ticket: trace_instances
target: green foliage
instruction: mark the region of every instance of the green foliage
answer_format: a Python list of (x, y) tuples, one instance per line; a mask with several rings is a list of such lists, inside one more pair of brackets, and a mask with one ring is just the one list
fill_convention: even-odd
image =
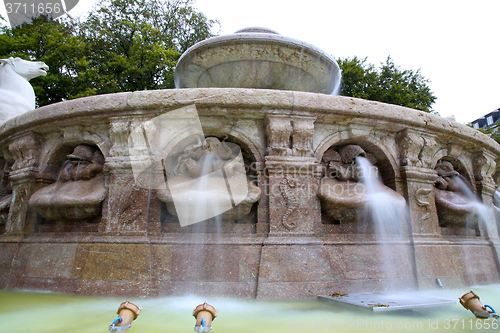
[(87, 46), (87, 57), (89, 61), (89, 70), (86, 74), (86, 78), (92, 91), (99, 94), (126, 91), (173, 88), (174, 84), (173, 75), (175, 65), (182, 52), (195, 43), (212, 36), (210, 31), (216, 22), (209, 20), (201, 13), (195, 12), (192, 0), (101, 0), (80, 28), (81, 35)]
[(37, 105), (41, 106), (69, 99), (75, 96), (81, 88), (81, 82), (78, 77), (81, 72), (85, 70), (87, 64), (83, 54), (84, 44), (75, 34), (75, 24), (68, 21), (49, 20), (44, 16), (40, 16), (30, 24), (24, 24), (15, 28), (4, 27), (0, 28), (0, 58), (19, 57), (28, 60), (44, 61), (49, 67), (48, 76), (35, 78), (30, 81), (34, 88), (37, 99)]
[(194, 0), (101, 0), (95, 7), (85, 21), (80, 22), (69, 19), (52, 20), (42, 16), (30, 23), (14, 28), (0, 26), (0, 58), (16, 56), (29, 60), (44, 61), (50, 68), (48, 75), (31, 80), (37, 97), (37, 105), (41, 106), (69, 99), (98, 94), (153, 89), (174, 88), (173, 71), (180, 54), (194, 43), (212, 36), (211, 31), (217, 22), (207, 19), (203, 14), (196, 11), (193, 6)]
[(341, 91), (342, 95), (360, 98), (394, 104), (429, 112), (433, 111), (431, 107), (436, 99), (427, 84), (429, 81), (420, 74), (420, 70), (415, 71), (407, 70), (402, 70), (396, 66), (390, 57), (377, 69), (374, 65), (366, 63), (366, 59), (355, 58), (337, 59), (342, 72), (342, 80)]

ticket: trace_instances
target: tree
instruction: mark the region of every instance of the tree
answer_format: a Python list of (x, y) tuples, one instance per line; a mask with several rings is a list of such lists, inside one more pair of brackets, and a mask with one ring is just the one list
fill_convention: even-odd
[(389, 103), (408, 107), (428, 112), (432, 111), (431, 105), (437, 100), (426, 83), (430, 82), (422, 76), (419, 69), (415, 72), (410, 70), (402, 70), (396, 65), (390, 57), (377, 69), (374, 65), (366, 63), (366, 59), (355, 58), (337, 59), (342, 72), (342, 82), (341, 87), (342, 95)]
[(50, 67), (47, 76), (35, 78), (30, 81), (37, 97), (37, 105), (41, 106), (73, 98), (83, 89), (79, 74), (86, 70), (87, 63), (83, 54), (84, 46), (81, 40), (75, 35), (76, 22), (68, 20), (53, 20), (41, 15), (31, 23), (12, 28), (5, 26), (0, 28), (0, 58), (15, 57), (20, 57), (26, 60), (43, 61)]
[(175, 65), (182, 52), (195, 43), (212, 36), (211, 30), (216, 21), (208, 20), (205, 16), (194, 9), (192, 0), (101, 0), (80, 28), (80, 33), (87, 46), (87, 58), (89, 62), (89, 68), (84, 75), (90, 89), (83, 93), (88, 94), (94, 93), (99, 94), (126, 91), (173, 88), (174, 84), (173, 75)]
[(18, 56), (27, 60), (44, 61), (50, 68), (48, 75), (31, 80), (37, 97), (37, 105), (41, 106), (74, 98), (99, 94), (150, 89), (174, 88), (173, 70), (179, 55), (194, 43), (212, 36), (211, 30), (217, 22), (196, 11), (193, 6), (194, 0), (101, 0), (85, 21), (80, 22), (67, 18), (52, 19), (42, 16), (29, 23), (13, 28), (6, 26), (0, 28), (0, 58), (12, 57)]

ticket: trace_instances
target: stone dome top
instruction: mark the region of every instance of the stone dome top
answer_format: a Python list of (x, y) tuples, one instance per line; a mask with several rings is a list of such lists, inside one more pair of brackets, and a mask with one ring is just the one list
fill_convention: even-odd
[(273, 30), (260, 27), (250, 27), (239, 30), (233, 34), (209, 38), (194, 45), (185, 52), (178, 61), (175, 71), (174, 77), (176, 88), (249, 88), (287, 90), (332, 94), (340, 84), (341, 71), (336, 61), (329, 55), (313, 45), (291, 38), (283, 36)]
[(276, 31), (268, 28), (262, 27), (248, 27), (239, 30), (235, 32), (235, 34), (242, 33), (262, 33), (275, 34), (279, 35), (280, 34)]

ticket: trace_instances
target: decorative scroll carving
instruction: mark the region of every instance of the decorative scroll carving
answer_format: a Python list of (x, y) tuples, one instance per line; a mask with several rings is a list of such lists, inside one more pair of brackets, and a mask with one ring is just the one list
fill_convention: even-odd
[(432, 194), (432, 189), (424, 188), (420, 188), (415, 191), (414, 195), (417, 205), (425, 208), (427, 212), (423, 214), (418, 218), (421, 223), (425, 221), (430, 218), (430, 214), (427, 210), (431, 207), (430, 198), (428, 198), (428, 196), (431, 192)]
[(433, 137), (423, 133), (407, 129), (397, 134), (397, 140), (401, 157), (401, 162), (402, 166), (426, 167), (430, 167), (432, 157), (435, 153), (437, 144)]
[(448, 150), (447, 156), (454, 158), (458, 158), (461, 155), (463, 150), (463, 146), (456, 144), (449, 144), (447, 148)]
[(121, 191), (119, 191), (114, 203), (118, 208), (116, 212), (116, 218), (118, 218), (125, 224), (130, 224), (137, 220), (143, 213), (142, 207), (131, 208), (136, 201), (140, 193), (140, 189), (135, 180), (134, 176), (131, 176), (128, 181), (125, 185), (121, 187)]
[(408, 130), (405, 130), (399, 133), (398, 132), (397, 143), (398, 143), (401, 157), (401, 162), (402, 166), (421, 166), (421, 162), (419, 158), (419, 153), (426, 142), (424, 140), (418, 132)]
[(39, 162), (40, 145), (40, 141), (36, 135), (30, 133), (12, 142), (9, 146), (9, 150), (14, 158), (15, 162), (11, 169), (14, 171), (19, 170), (27, 168), (34, 168), (38, 166)]
[(493, 175), (496, 169), (496, 163), (494, 157), (491, 153), (485, 151), (478, 154), (474, 155), (472, 159), (473, 165), (474, 174), (476, 181), (479, 181), (494, 184)]
[(2, 233), (2, 228), (4, 231), (13, 195), (12, 192), (12, 182), (8, 178), (9, 172), (9, 168), (7, 167), (7, 163), (3, 163), (0, 160), (0, 233)]
[[(414, 195), (417, 205), (422, 206), (420, 207), (425, 207), (427, 208), (431, 206), (430, 202), (428, 201), (429, 199), (425, 197), (427, 197), (432, 191), (432, 189), (420, 188), (416, 190)], [(428, 200), (426, 202), (425, 198), (426, 199)]]
[(268, 139), (268, 154), (276, 156), (291, 156), (308, 157), (313, 156), (312, 142), (314, 133), (314, 122), (317, 118), (314, 116), (280, 116), (268, 115), (266, 132)]
[(312, 144), (314, 132), (314, 122), (317, 117), (294, 117), (293, 120), (293, 155), (305, 157), (306, 156), (312, 156), (313, 153)]
[(291, 230), (296, 229), (297, 225), (295, 221), (289, 220), (290, 216), (298, 209), (299, 205), (299, 200), (297, 196), (292, 189), (295, 189), (299, 184), (298, 180), (293, 177), (289, 175), (285, 175), (280, 184), (280, 190), (282, 195), (285, 200), (287, 208), (286, 212), (282, 217), (282, 224), (286, 229)]
[(432, 158), (436, 152), (438, 148), (438, 144), (433, 136), (426, 135), (422, 135), (422, 137), (424, 141), (424, 145), (421, 150), (419, 154), (419, 158), (421, 162), (423, 167), (432, 169), (432, 162), (433, 158)]
[(284, 156), (291, 155), (291, 137), (293, 129), (292, 127), (291, 118), (279, 117), (267, 116), (267, 122), (266, 133), (268, 140), (268, 151), (269, 155), (273, 155)]

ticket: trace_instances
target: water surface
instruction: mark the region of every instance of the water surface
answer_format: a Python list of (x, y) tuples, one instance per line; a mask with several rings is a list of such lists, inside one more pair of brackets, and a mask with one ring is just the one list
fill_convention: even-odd
[[(192, 332), (195, 321), (191, 311), (199, 304), (205, 301), (215, 306), (219, 315), (214, 321), (212, 327), (214, 333), (223, 333), (336, 332), (500, 332), (500, 328), (486, 327), (493, 324), (493, 320), (485, 321), (476, 318), (459, 304), (436, 308), (388, 313), (376, 313), (369, 310), (334, 304), (318, 300), (268, 301), (187, 296), (183, 297), (133, 298), (128, 299), (140, 306), (143, 310), (128, 332), (133, 333)], [(105, 332), (115, 317), (118, 306), (126, 298), (76, 296), (63, 294), (0, 290), (0, 333), (68, 333), (92, 333)], [(490, 305), (500, 312), (500, 285), (490, 285), (471, 288), (481, 297), (482, 303)], [(421, 294), (432, 297), (456, 300), (470, 288), (457, 289), (427, 292)]]

